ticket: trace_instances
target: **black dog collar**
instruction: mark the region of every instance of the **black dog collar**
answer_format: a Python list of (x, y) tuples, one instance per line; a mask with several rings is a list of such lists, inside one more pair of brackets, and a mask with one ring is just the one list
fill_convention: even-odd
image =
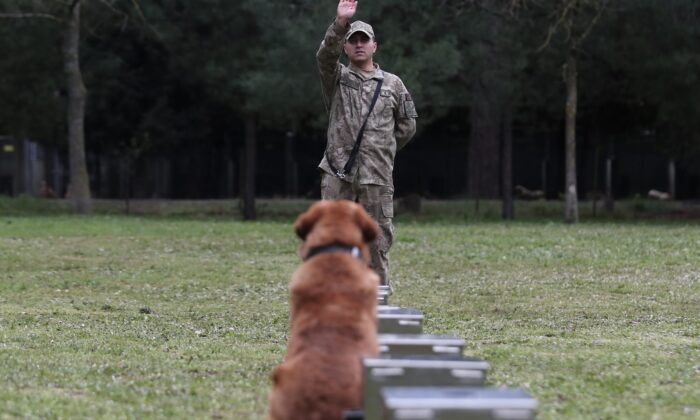
[(313, 248), (310, 250), (305, 260), (307, 260), (317, 255), (321, 254), (337, 252), (342, 252), (347, 253), (358, 259), (362, 260), (362, 255), (360, 249), (355, 246), (350, 246), (339, 244), (333, 244), (329, 245), (326, 245)]

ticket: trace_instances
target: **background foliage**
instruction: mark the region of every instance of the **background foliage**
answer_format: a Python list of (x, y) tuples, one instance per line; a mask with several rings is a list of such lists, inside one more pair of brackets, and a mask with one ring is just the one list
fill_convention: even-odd
[[(469, 153), (461, 157), (463, 165), (483, 174), (482, 189), (489, 198), (498, 195), (498, 138), (506, 132), (544, 144), (547, 138), (562, 138), (565, 93), (562, 69), (573, 39), (585, 33), (585, 39), (576, 44), (579, 70), (579, 96), (578, 129), (588, 143), (602, 147), (646, 142), (666, 157), (692, 163), (700, 147), (700, 109), (693, 104), (700, 93), (700, 11), (694, 0), (543, 0), (421, 0), (411, 1), (387, 0), (361, 3), (356, 17), (374, 24), (380, 45), (377, 60), (384, 70), (400, 74), (415, 98), (420, 116), (418, 139), (432, 140), (427, 149), (440, 147), (433, 140), (452, 137), (470, 145)], [(320, 41), (335, 12), (336, 2), (307, 0), (282, 1), (166, 0), (143, 2), (128, 0), (84, 0), (81, 59), (87, 92), (87, 150), (93, 153), (123, 155), (137, 143), (149, 157), (210, 153), (230, 154), (241, 147), (246, 117), (255, 116), (259, 132), (268, 131), (282, 143), (286, 133), (321, 142), (324, 135), (325, 118), (314, 57)], [(5, 59), (0, 64), (0, 133), (65, 147), (65, 91), (59, 50), (60, 24), (42, 19), (1, 19), (0, 24), (0, 52)], [(0, 13), (56, 10), (57, 1), (2, 0)], [(312, 168), (320, 151), (305, 149), (300, 165)], [(575, 20), (560, 18), (568, 6), (576, 9)], [(491, 146), (473, 147), (482, 136)], [(505, 109), (511, 113), (508, 121), (498, 119)]]

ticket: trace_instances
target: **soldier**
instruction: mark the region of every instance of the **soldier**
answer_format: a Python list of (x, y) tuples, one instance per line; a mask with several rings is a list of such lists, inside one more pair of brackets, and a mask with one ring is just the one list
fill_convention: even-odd
[[(371, 266), (379, 275), (383, 284), (391, 286), (389, 279), (388, 254), (393, 242), (393, 168), (396, 151), (404, 147), (415, 134), (417, 114), (413, 100), (400, 78), (393, 74), (381, 70), (372, 58), (378, 47), (373, 29), (369, 24), (359, 21), (349, 24), (357, 9), (358, 0), (340, 0), (337, 9), (336, 20), (329, 26), (317, 55), (317, 60), (321, 76), (325, 106), (329, 116), (326, 151), (319, 167), (322, 172), (321, 191), (323, 199), (345, 199), (359, 202), (380, 225), (380, 234), (370, 249), (372, 257)], [(342, 51), (348, 56), (349, 65), (345, 66), (339, 61)]]

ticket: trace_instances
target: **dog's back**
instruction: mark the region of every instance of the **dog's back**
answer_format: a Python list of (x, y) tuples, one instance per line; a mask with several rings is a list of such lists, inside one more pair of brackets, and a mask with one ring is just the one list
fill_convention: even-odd
[[(379, 278), (365, 263), (349, 253), (333, 252), (314, 256), (301, 265), (293, 275), (290, 287), (291, 297), (291, 330), (285, 361), (273, 371), (274, 388), (270, 397), (270, 418), (275, 420), (290, 419), (340, 419), (343, 411), (361, 407), (362, 370), (360, 360), (364, 356), (375, 356), (378, 352), (376, 332), (376, 297)], [(340, 218), (338, 223), (354, 224), (353, 219), (347, 220)], [(332, 204), (347, 206), (347, 201)], [(333, 206), (329, 206), (325, 211), (333, 211)]]

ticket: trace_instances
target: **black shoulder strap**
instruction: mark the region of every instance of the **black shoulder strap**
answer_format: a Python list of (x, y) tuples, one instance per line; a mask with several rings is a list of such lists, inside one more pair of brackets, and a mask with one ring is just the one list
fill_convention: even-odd
[(350, 171), (356, 159), (362, 140), (365, 129), (369, 118), (378, 99), (381, 89), (383, 83), (383, 79), (379, 79), (367, 114), (359, 131), (354, 145), (349, 158), (342, 170), (336, 170), (331, 161), (326, 151), (326, 159), (330, 168), (338, 178), (343, 179)]

